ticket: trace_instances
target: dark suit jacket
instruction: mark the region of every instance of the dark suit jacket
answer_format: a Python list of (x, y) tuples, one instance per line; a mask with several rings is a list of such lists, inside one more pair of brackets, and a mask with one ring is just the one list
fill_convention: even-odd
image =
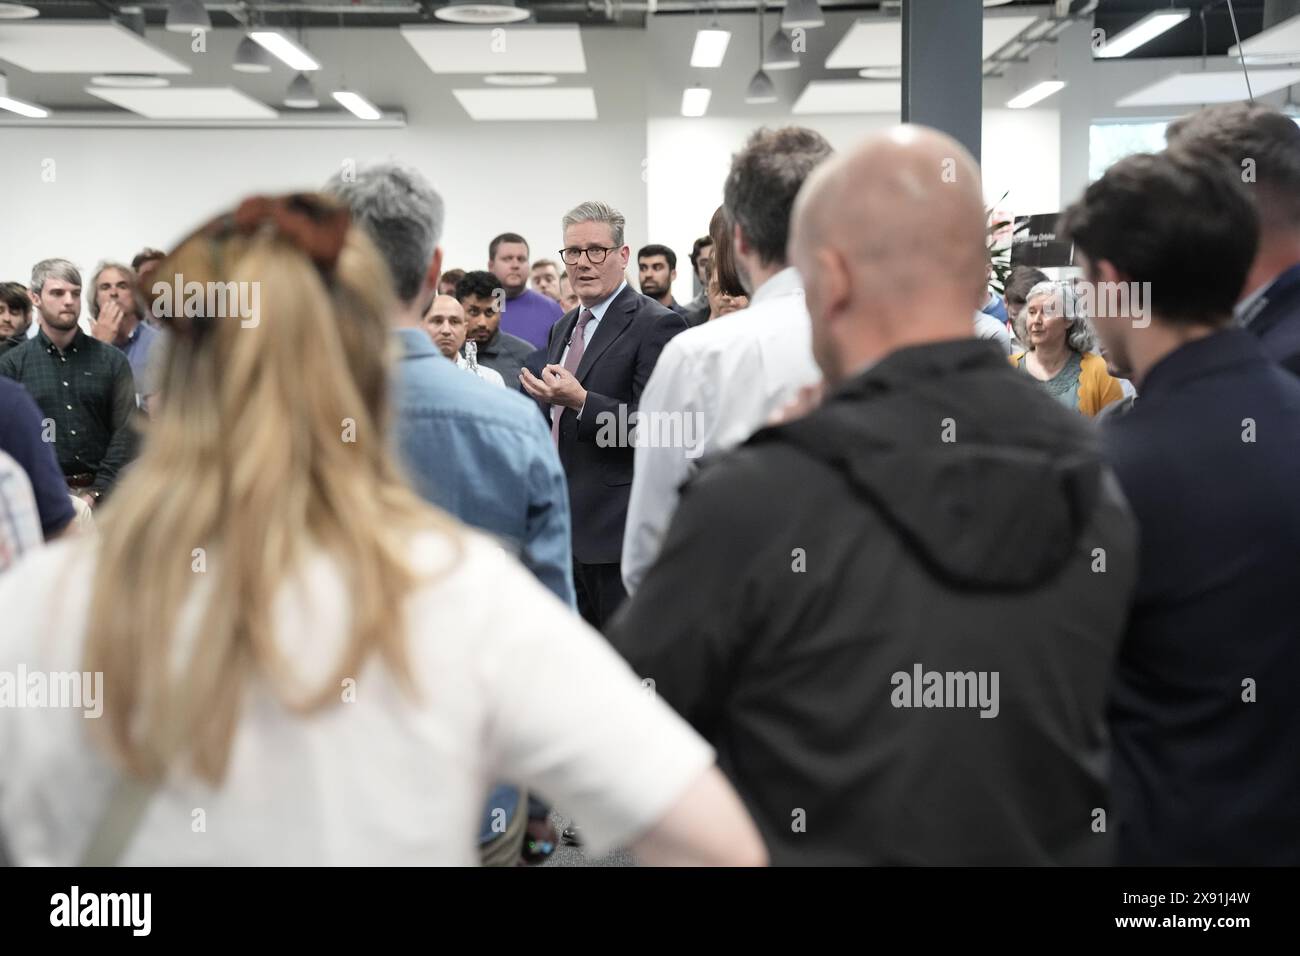
[(1300, 375), (1300, 266), (1295, 266), (1285, 272), (1275, 280), (1258, 303), (1246, 326), (1260, 341), (1267, 356), (1294, 374)]
[[(634, 448), (618, 428), (619, 421), (627, 421), (630, 430), (640, 397), (667, 340), (688, 327), (682, 317), (628, 286), (611, 303), (594, 331), (575, 375), (589, 394), (580, 419), (576, 410), (565, 409), (559, 426), (559, 452), (568, 480), (573, 528), (573, 556), (583, 564), (618, 563), (621, 558), (623, 533), (633, 473)], [(550, 329), (547, 352), (547, 364), (561, 364), (566, 345), (575, 330), (580, 308), (569, 312)], [(603, 423), (613, 423), (604, 432), (621, 440), (604, 448), (596, 442)]]
[[(1230, 330), (1184, 344), (1149, 370), (1132, 411), (1101, 428), (1106, 450), (1140, 526), (1139, 580), (1111, 688), (1111, 830), (1118, 834), (1120, 865), (1300, 865), (1300, 762), (1278, 742), (1300, 740), (1300, 711), (1294, 696), (1300, 681), (1300, 626), (1295, 595), (1300, 569), (1300, 382), (1270, 362), (1259, 341), (1242, 330)], [(1244, 701), (1246, 678), (1258, 683), (1258, 699)], [(1264, 686), (1277, 686), (1278, 694), (1265, 696)]]

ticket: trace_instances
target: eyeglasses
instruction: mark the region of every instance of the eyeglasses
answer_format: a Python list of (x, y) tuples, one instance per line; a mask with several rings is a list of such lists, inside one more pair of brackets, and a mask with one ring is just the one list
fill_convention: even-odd
[(607, 257), (608, 253), (620, 247), (617, 246), (604, 247), (597, 246), (584, 249), (575, 247), (566, 248), (559, 251), (559, 255), (567, 265), (576, 265), (580, 260), (583, 253), (587, 255), (589, 262), (594, 265), (602, 263)]

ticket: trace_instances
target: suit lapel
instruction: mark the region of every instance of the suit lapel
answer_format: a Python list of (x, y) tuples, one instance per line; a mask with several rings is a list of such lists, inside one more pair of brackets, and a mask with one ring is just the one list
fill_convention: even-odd
[(594, 364), (608, 347), (625, 331), (632, 321), (630, 314), (635, 308), (637, 294), (629, 284), (620, 296), (612, 302), (597, 326), (595, 333), (580, 362), (575, 377), (582, 382)]
[(572, 335), (582, 307), (580, 306), (560, 320), (560, 325), (563, 334), (559, 335), (548, 346), (547, 364), (561, 364), (566, 346)]

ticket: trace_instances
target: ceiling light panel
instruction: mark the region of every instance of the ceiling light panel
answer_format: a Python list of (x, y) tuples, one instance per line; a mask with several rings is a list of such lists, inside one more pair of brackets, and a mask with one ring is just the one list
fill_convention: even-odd
[(792, 107), (793, 114), (860, 113), (899, 113), (901, 109), (901, 82), (877, 82), (862, 80), (819, 80), (809, 82)]
[(404, 25), (400, 29), (403, 36), (434, 74), (490, 74), (514, 72), (539, 73), (585, 73), (587, 69), (580, 31), (576, 25), (525, 25), (494, 28), (453, 28), (419, 25)]
[(480, 121), (594, 120), (598, 118), (593, 88), (495, 89), (454, 89), (453, 94), (471, 118)]
[(87, 86), (86, 92), (147, 118), (171, 120), (230, 119), (274, 119), (279, 115), (276, 111), (232, 87), (145, 89), (118, 89)]
[(138, 35), (116, 22), (100, 22), (42, 22), (7, 25), (0, 33), (0, 58), (33, 73), (73, 73), (190, 74), (189, 66), (156, 48)]
[[(825, 63), (826, 69), (852, 69), (896, 65), (901, 62), (902, 44), (902, 27), (900, 22), (892, 20), (858, 20), (846, 32), (829, 55)], [(986, 17), (983, 22), (982, 58), (986, 59), (1039, 19), (1032, 16), (1008, 16), (1004, 17)]]
[[(1194, 105), (1237, 101), (1248, 99), (1247, 86), (1240, 69), (1226, 71), (1183, 73), (1176, 73), (1127, 95), (1116, 102), (1117, 107), (1133, 107), (1179, 105)], [(1280, 70), (1251, 70), (1250, 85), (1256, 97), (1283, 89), (1300, 81), (1300, 69)]]
[(1300, 59), (1300, 15), (1296, 15), (1258, 33), (1242, 42), (1239, 47), (1235, 45), (1229, 48), (1228, 54), (1234, 56), (1244, 53), (1248, 63), (1255, 57), (1262, 61), (1272, 60), (1293, 62)]

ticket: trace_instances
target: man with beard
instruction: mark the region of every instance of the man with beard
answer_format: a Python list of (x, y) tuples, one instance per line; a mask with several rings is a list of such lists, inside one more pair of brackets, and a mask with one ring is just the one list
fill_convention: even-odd
[(466, 323), (466, 342), (473, 342), (476, 347), (478, 364), (497, 371), (505, 382), (516, 382), (528, 356), (534, 351), (534, 345), (501, 329), (500, 325), (508, 294), (508, 290), (497, 276), (488, 271), (473, 271), (465, 274), (457, 284), (455, 296), (464, 311)]
[(658, 244), (651, 244), (640, 249), (637, 255), (640, 287), (642, 294), (653, 299), (671, 310), (683, 316), (687, 315), (687, 307), (676, 302), (671, 290), (672, 283), (676, 278), (676, 256), (671, 248)]
[(51, 424), (56, 455), (69, 487), (93, 508), (106, 494), (135, 453), (132, 417), (136, 407), (136, 387), (128, 359), (121, 351), (84, 333), (78, 325), (82, 286), (79, 270), (65, 259), (46, 259), (33, 268), (31, 291), (39, 322), (38, 334), (0, 358), (0, 374), (25, 386)]

